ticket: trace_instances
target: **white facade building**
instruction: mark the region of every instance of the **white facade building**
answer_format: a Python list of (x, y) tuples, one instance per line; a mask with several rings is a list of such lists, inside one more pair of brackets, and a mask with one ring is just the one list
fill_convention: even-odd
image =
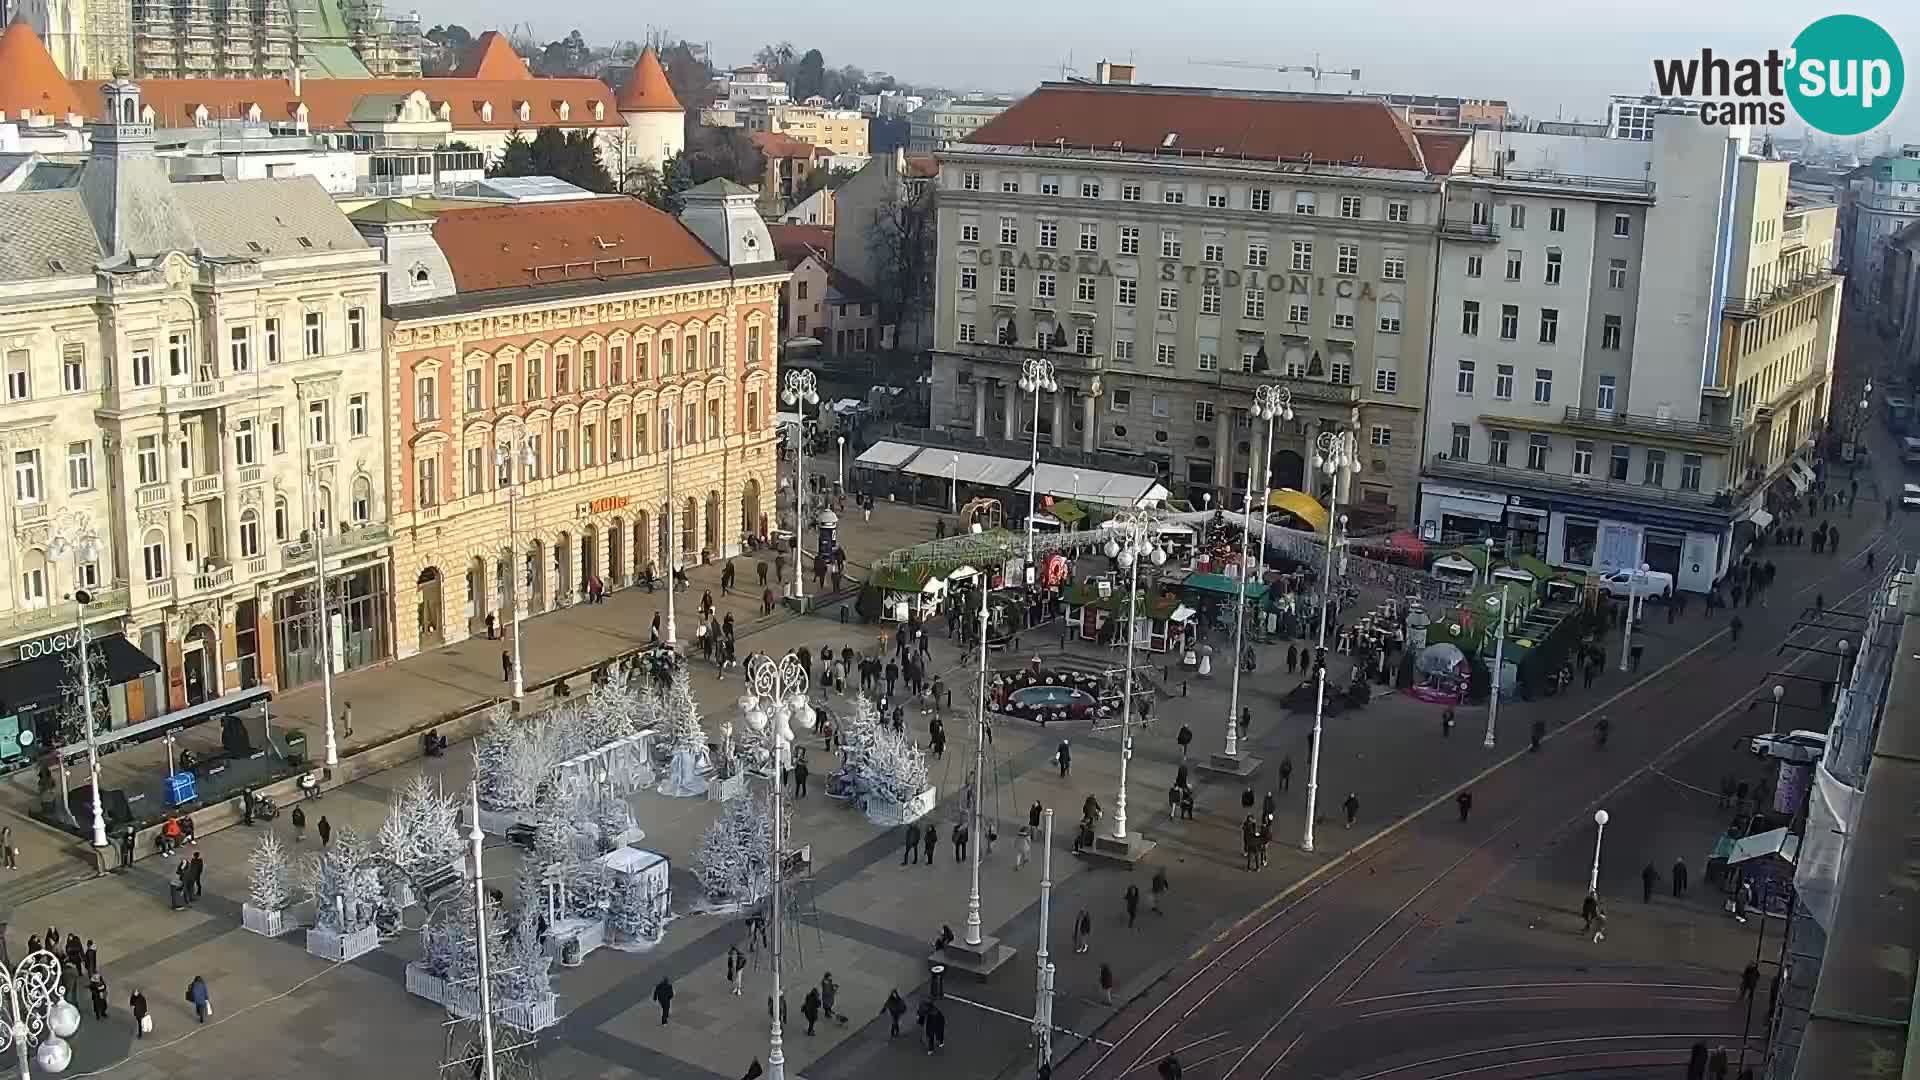
[(1874, 158), (1864, 175), (1854, 181), (1852, 245), (1847, 254), (1846, 270), (1854, 286), (1854, 302), (1864, 307), (1884, 302), (1883, 285), (1887, 245), (1906, 229), (1920, 221), (1920, 144), (1905, 144), (1895, 153)]

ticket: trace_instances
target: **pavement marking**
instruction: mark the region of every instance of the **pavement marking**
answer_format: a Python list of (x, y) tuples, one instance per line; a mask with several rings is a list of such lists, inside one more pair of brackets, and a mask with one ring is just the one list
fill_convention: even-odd
[[(1034, 1018), (952, 994), (947, 993), (942, 995), (942, 999), (953, 1001), (1008, 1018), (1018, 1020), (1031, 1026), (1034, 1022)], [(1062, 1026), (1054, 1025), (1052, 1031), (1065, 1034), (1084, 1041), (1110, 1047), (1114, 1044), (1090, 1035), (1078, 1032)]]
[[(1738, 1038), (1738, 1035), (1714, 1034), (1644, 1034), (1640, 1035), (1594, 1036), (1514, 1044), (1470, 1050), (1392, 1067), (1354, 1078), (1354, 1080), (1377, 1080), (1401, 1072), (1449, 1063), (1475, 1057), (1504, 1052), (1572, 1047), (1578, 1044), (1656, 1040), (1673, 1040), (1706, 1041)], [(1444, 1080), (1448, 1077), (1468, 1075), (1491, 1067), (1482, 1067), (1474, 1070), (1451, 1073), (1429, 1080)], [(1510, 1062), (1502, 1065), (1526, 1064), (1529, 1062)]]
[(1703, 787), (1681, 780), (1659, 769), (1653, 769), (1650, 773), (1681, 788), (1696, 792), (1711, 797), (1718, 798), (1719, 794)]
[[(1238, 1043), (1183, 1065), (1184, 1069), (1190, 1070), (1208, 1062), (1225, 1056), (1240, 1048)], [(1194, 1046), (1231, 1033), (1221, 1032), (1168, 1052), (1170, 1056), (1177, 1056)], [(1128, 1070), (1127, 1076), (1149, 1067), (1148, 1063), (1142, 1062)]]
[(1718, 990), (1725, 989), (1717, 985), (1669, 983), (1650, 983), (1631, 981), (1566, 981), (1534, 983), (1498, 983), (1478, 984), (1456, 987), (1435, 988), (1344, 1000), (1341, 1004), (1356, 1005), (1460, 992), (1474, 992), (1502, 989), (1617, 988), (1644, 989)]
[(1277, 1059), (1262, 1073), (1261, 1080), (1266, 1080), (1281, 1064), (1291, 1052), (1306, 1036), (1306, 1032), (1299, 1033)]
[(1352, 992), (1374, 969), (1383, 960), (1392, 953), (1395, 948), (1415, 931), (1429, 925), (1424, 919), (1417, 917), (1398, 938), (1370, 962), (1366, 966), (1335, 998), (1335, 1005), (1344, 1004), (1346, 995)]

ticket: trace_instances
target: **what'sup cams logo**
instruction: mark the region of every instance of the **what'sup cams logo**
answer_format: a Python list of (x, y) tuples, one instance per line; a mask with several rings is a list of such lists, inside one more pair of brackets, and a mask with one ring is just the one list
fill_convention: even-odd
[(1848, 136), (1870, 131), (1891, 117), (1904, 89), (1904, 68), (1900, 51), (1892, 36), (1872, 20), (1854, 15), (1831, 15), (1808, 25), (1785, 51), (1770, 49), (1763, 58), (1728, 59), (1703, 48), (1698, 57), (1654, 61), (1655, 83), (1661, 96), (1701, 99), (1701, 123), (1712, 125), (1782, 126), (1788, 123), (1787, 106), (1809, 127), (1832, 136)]

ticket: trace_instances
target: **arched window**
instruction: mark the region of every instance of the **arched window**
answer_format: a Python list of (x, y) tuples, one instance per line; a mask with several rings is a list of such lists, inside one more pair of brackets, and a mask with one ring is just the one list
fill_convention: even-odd
[(274, 539), (276, 543), (287, 543), (290, 533), (290, 519), (289, 504), (286, 496), (276, 496), (273, 505), (273, 521)]
[(45, 554), (37, 549), (27, 552), (22, 564), (21, 589), (21, 599), (23, 606), (33, 608), (45, 607), (48, 603), (47, 560)]
[(165, 532), (157, 527), (148, 531), (145, 536), (142, 550), (144, 577), (149, 582), (164, 580), (168, 574), (166, 539)]
[(369, 478), (360, 475), (353, 480), (350, 510), (352, 523), (357, 525), (367, 523), (371, 517), (371, 490)]
[(314, 523), (318, 530), (324, 534), (331, 531), (332, 523), (331, 511), (332, 507), (332, 496), (330, 488), (320, 484), (317, 488), (317, 497), (314, 509)]
[(698, 551), (696, 538), (697, 508), (694, 498), (689, 497), (684, 500), (681, 518), (681, 534), (679, 552), (683, 559)]
[(239, 539), (240, 553), (243, 558), (251, 559), (259, 557), (261, 550), (259, 515), (254, 509), (249, 508), (242, 512), (239, 525)]

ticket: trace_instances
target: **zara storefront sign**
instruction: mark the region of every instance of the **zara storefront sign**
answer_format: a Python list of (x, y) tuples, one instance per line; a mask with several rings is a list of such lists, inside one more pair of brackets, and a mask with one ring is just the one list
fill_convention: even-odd
[[(1195, 265), (1166, 260), (1158, 260), (1158, 280), (1163, 283), (1198, 284), (1231, 288), (1250, 287), (1277, 294), (1325, 297), (1330, 294), (1340, 299), (1375, 300), (1373, 284), (1348, 277), (1330, 277), (1296, 273), (1270, 273), (1255, 269), (1236, 269), (1215, 265)], [(1019, 252), (1007, 249), (983, 250), (963, 247), (959, 250), (963, 264), (971, 256), (977, 265), (1046, 271), (1096, 277), (1115, 277), (1111, 260), (1093, 256)]]
[(94, 635), (78, 629), (64, 631), (39, 639), (21, 643), (16, 648), (16, 660), (22, 662), (69, 651), (78, 645), (84, 632), (89, 643), (95, 640)]

